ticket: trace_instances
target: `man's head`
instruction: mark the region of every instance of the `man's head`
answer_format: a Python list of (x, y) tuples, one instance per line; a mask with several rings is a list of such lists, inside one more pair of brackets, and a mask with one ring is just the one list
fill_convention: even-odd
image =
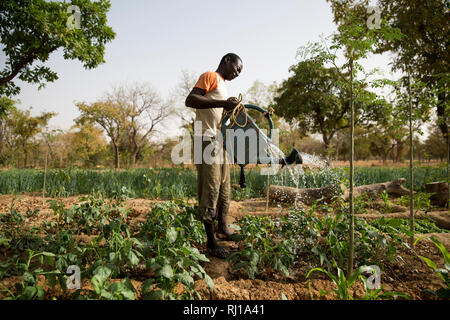
[(242, 71), (243, 65), (241, 58), (237, 55), (233, 53), (227, 53), (221, 60), (218, 69), (225, 80), (232, 80), (238, 76), (239, 76), (240, 72)]

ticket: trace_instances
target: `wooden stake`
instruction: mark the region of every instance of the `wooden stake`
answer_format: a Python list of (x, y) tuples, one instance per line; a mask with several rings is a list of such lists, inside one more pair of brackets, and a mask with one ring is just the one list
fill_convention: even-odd
[(412, 113), (413, 107), (412, 109), (411, 92), (411, 76), (408, 70), (408, 78), (409, 110), (409, 119), (410, 151), (410, 230), (412, 234), (410, 240), (410, 244), (412, 248), (414, 241), (414, 193), (413, 189), (414, 185), (413, 176), (414, 178), (413, 171), (413, 138), (412, 117)]
[(270, 176), (271, 175), (267, 174), (267, 181), (266, 185), (267, 189), (266, 196), (266, 213), (268, 213), (269, 203), (269, 197), (270, 181)]
[(350, 207), (349, 240), (349, 252), (347, 268), (347, 280), (352, 275), (353, 269), (353, 265), (354, 237), (354, 114), (353, 91), (353, 51), (350, 54), (350, 99), (351, 121), (351, 130), (350, 137), (351, 141), (350, 152), (350, 184), (349, 197)]
[(44, 207), (45, 201), (45, 190), (46, 178), (47, 164), (48, 150), (48, 146), (46, 149), (45, 159), (44, 170), (44, 179), (43, 184), (42, 199), (42, 203)]

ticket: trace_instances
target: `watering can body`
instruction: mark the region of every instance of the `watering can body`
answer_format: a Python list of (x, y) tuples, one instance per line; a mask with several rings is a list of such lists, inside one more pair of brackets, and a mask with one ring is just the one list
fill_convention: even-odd
[(273, 132), (273, 122), (268, 113), (263, 109), (258, 106), (248, 104), (244, 104), (245, 108), (256, 110), (262, 113), (264, 113), (269, 123), (269, 129), (267, 135), (265, 131), (260, 129), (253, 118), (249, 115), (243, 112), (239, 113), (236, 117), (235, 121), (231, 122), (229, 116), (225, 116), (222, 122), (221, 131), (224, 142), (224, 147), (235, 163), (244, 166), (248, 164), (270, 164), (272, 160), (268, 152), (269, 146), (272, 142), (271, 139)]
[(241, 167), (240, 182), (241, 188), (245, 188), (245, 180), (244, 167), (248, 164), (280, 164), (283, 166), (295, 163), (300, 165), (303, 161), (298, 151), (294, 148), (288, 157), (275, 158), (269, 154), (272, 148), (273, 122), (270, 116), (270, 113), (258, 106), (245, 103), (244, 108), (256, 110), (264, 114), (269, 123), (269, 131), (267, 134), (262, 130), (258, 126), (253, 118), (245, 112), (240, 112), (232, 122), (229, 115), (224, 116), (221, 125), (221, 132), (223, 139), (223, 144), (225, 149), (231, 158)]

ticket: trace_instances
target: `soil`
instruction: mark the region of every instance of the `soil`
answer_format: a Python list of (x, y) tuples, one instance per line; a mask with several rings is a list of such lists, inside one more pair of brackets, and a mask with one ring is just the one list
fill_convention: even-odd
[[(236, 271), (232, 272), (230, 262), (209, 256), (210, 262), (205, 264), (204, 268), (214, 281), (214, 291), (211, 293), (204, 280), (196, 280), (196, 287), (203, 299), (239, 299), (248, 300), (271, 299), (281, 300), (283, 294), (289, 299), (309, 300), (314, 299), (337, 299), (333, 291), (336, 287), (330, 279), (320, 272), (316, 272), (311, 275), (310, 280), (305, 279), (308, 271), (314, 267), (303, 261), (296, 265), (289, 276), (285, 277), (267, 272), (256, 279), (249, 279), (246, 273)], [(429, 240), (425, 239), (418, 242), (413, 251), (403, 247), (399, 248), (399, 255), (403, 258), (393, 262), (385, 263), (382, 268), (384, 272), (381, 277), (382, 286), (386, 290), (393, 290), (410, 295), (414, 299), (432, 299), (431, 295), (423, 293), (424, 289), (438, 290), (442, 285), (441, 279), (416, 255), (428, 257), (439, 266), (443, 266), (443, 258), (437, 248)], [(0, 195), (0, 213), (9, 212), (13, 199), (15, 209), (24, 214), (28, 209), (32, 211), (39, 210), (37, 214), (27, 218), (25, 225), (37, 225), (45, 221), (54, 221), (55, 218), (46, 197), (44, 205), (40, 195)], [(278, 217), (289, 213), (290, 208), (285, 206), (270, 206), (266, 211), (266, 204), (265, 199), (251, 199), (243, 201), (232, 201), (227, 222), (231, 223), (248, 214), (262, 216)], [(125, 206), (130, 209), (129, 219), (132, 224), (145, 221), (151, 204), (164, 201), (143, 199), (132, 199), (125, 202)], [(47, 298), (57, 297), (61, 299), (66, 298), (59, 287), (52, 288), (43, 283)], [(417, 235), (415, 237), (435, 235), (450, 251), (450, 233), (439, 233), (435, 234)], [(355, 298), (361, 298), (366, 294), (362, 282), (357, 282), (350, 292)], [(394, 213), (382, 214), (387, 217), (407, 218), (409, 214), (409, 209), (405, 208)], [(13, 288), (14, 284), (21, 281), (21, 277), (8, 277), (0, 282), (8, 288)], [(450, 223), (448, 211), (435, 211), (427, 214), (439, 216), (443, 223)], [(380, 212), (372, 208), (369, 213), (357, 215), (366, 219), (382, 216)], [(79, 202), (79, 197), (70, 197), (60, 199), (68, 207)], [(234, 242), (221, 242), (232, 251), (238, 247)], [(139, 291), (142, 282), (132, 278), (133, 286)], [(83, 289), (92, 289), (90, 282), (87, 280), (82, 283)], [(86, 235), (81, 235), (79, 240), (89, 242), (90, 238)], [(0, 251), (0, 258), (8, 253)], [(415, 216), (426, 215), (422, 211)], [(190, 203), (195, 203), (195, 199), (191, 199)]]

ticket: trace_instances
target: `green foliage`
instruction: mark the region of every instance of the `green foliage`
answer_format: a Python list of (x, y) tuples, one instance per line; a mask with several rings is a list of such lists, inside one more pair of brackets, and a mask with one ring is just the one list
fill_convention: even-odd
[[(0, 245), (12, 249), (15, 254), (14, 258), (0, 263), (0, 278), (6, 276), (23, 275), (25, 282), (16, 288), (0, 288), (8, 299), (44, 299), (43, 287), (37, 281), (39, 275), (43, 275), (52, 288), (58, 283), (66, 294), (73, 299), (133, 299), (137, 298), (154, 299), (186, 299), (201, 298), (194, 288), (194, 280), (205, 279), (211, 290), (214, 284), (201, 265), (208, 260), (196, 247), (204, 245), (206, 236), (202, 223), (195, 219), (197, 208), (186, 204), (181, 201), (157, 204), (152, 207), (147, 220), (137, 226), (131, 226), (127, 218), (128, 213), (122, 201), (128, 196), (128, 191), (124, 189), (112, 199), (104, 199), (101, 194), (93, 194), (80, 198), (80, 202), (67, 209), (61, 200), (50, 201), (57, 222), (45, 222), (36, 231), (40, 236), (38, 242), (25, 243), (23, 225), (25, 216), (16, 211), (12, 203), (10, 213), (1, 216)], [(79, 266), (81, 270), (81, 280), (88, 279), (91, 283), (94, 290), (79, 289), (70, 292), (66, 285), (66, 271), (69, 265)], [(136, 291), (130, 280), (143, 267), (155, 275), (144, 281), (141, 295)], [(87, 244), (74, 239), (83, 233), (92, 236)], [(26, 247), (37, 247), (36, 251), (26, 248), (26, 260), (20, 259)], [(177, 293), (176, 286), (181, 282), (184, 286), (184, 291)], [(24, 245), (16, 245), (20, 240)], [(32, 216), (33, 212), (29, 211), (27, 215)]]
[[(33, 300), (37, 299), (42, 300), (44, 299), (44, 291), (42, 286), (38, 282), (38, 275), (44, 275), (48, 281), (49, 276), (55, 275), (60, 273), (58, 270), (46, 271), (42, 268), (47, 264), (53, 267), (55, 256), (52, 252), (36, 252), (27, 248), (25, 257), (18, 260), (15, 266), (22, 275), (22, 282), (15, 284), (15, 294), (3, 285), (0, 288), (3, 287), (3, 291), (8, 293), (11, 295), (5, 300)], [(31, 264), (33, 260), (37, 260), (37, 266)]]
[(293, 264), (295, 257), (293, 249), (294, 245), (291, 239), (274, 238), (270, 236), (275, 232), (275, 224), (270, 218), (264, 217), (259, 217), (245, 216), (239, 222), (240, 226), (232, 226), (234, 229), (240, 231), (235, 236), (236, 241), (241, 242), (243, 249), (237, 252), (232, 253), (228, 258), (234, 265), (233, 270), (244, 268), (247, 272), (249, 277), (252, 279), (261, 272), (263, 268), (272, 267), (276, 271), (280, 271), (284, 276), (289, 274), (288, 268)]
[[(46, 190), (48, 196), (71, 196), (99, 192), (106, 197), (116, 197), (122, 193), (125, 196), (143, 197), (154, 199), (170, 199), (173, 194), (177, 198), (183, 199), (196, 196), (196, 170), (177, 168), (115, 170), (90, 170), (73, 168), (71, 169), (53, 169), (47, 171)], [(42, 192), (43, 170), (27, 169), (10, 169), (0, 171), (0, 194), (18, 194), (30, 192)], [(373, 167), (355, 167), (355, 186), (396, 180), (402, 177), (406, 178), (405, 187), (409, 188), (409, 179), (408, 168)], [(298, 188), (316, 188), (338, 183), (347, 177), (348, 173), (345, 168), (334, 168), (315, 172), (305, 171), (305, 174), (299, 177)], [(232, 194), (238, 199), (245, 199), (264, 196), (267, 177), (260, 174), (259, 169), (252, 168), (246, 172), (247, 188)], [(445, 167), (414, 167), (414, 185), (416, 191), (424, 191), (426, 182), (445, 180), (447, 175)], [(271, 181), (279, 185), (295, 187), (296, 183), (289, 174), (287, 170), (280, 170), (275, 176), (271, 177)]]
[[(429, 212), (432, 207), (430, 198), (432, 194), (420, 192), (416, 193), (415, 193), (413, 198), (414, 200), (414, 208), (418, 210), (422, 210), (425, 212)], [(406, 196), (402, 196), (397, 200), (400, 205), (406, 206), (410, 206), (410, 197), (411, 196), (407, 195)]]
[(392, 299), (398, 297), (402, 297), (407, 299), (411, 299), (411, 297), (405, 294), (393, 291), (386, 291), (381, 288), (379, 289), (370, 289), (367, 285), (367, 280), (362, 274), (367, 271), (368, 266), (362, 266), (353, 271), (350, 277), (346, 278), (345, 273), (336, 264), (335, 266), (337, 270), (337, 275), (335, 275), (331, 272), (320, 268), (314, 268), (309, 271), (306, 277), (308, 279), (313, 271), (317, 271), (321, 272), (325, 274), (332, 280), (336, 287), (333, 291), (338, 299), (345, 300), (353, 300), (354, 298), (350, 292), (350, 288), (352, 288), (358, 280), (362, 281), (365, 287), (366, 293), (362, 300)]
[[(303, 134), (310, 133), (320, 133), (327, 149), (335, 134), (344, 129), (351, 127), (348, 115), (350, 111), (349, 94), (349, 85), (351, 81), (346, 66), (340, 66), (336, 65), (337, 55), (330, 53), (326, 43), (312, 43), (300, 49), (298, 55), (305, 59), (290, 68), (293, 74), (290, 78), (283, 82), (278, 90), (278, 95), (275, 99), (275, 112), (289, 121), (295, 120)], [(356, 112), (356, 124), (367, 125), (383, 116), (381, 101), (374, 93), (366, 89), (368, 86), (363, 79), (360, 83), (355, 81), (354, 86), (358, 88), (358, 95), (353, 99)], [(326, 67), (329, 63), (333, 67)], [(362, 67), (358, 68), (363, 71)]]
[(383, 190), (383, 191), (380, 195), (384, 203), (384, 206), (382, 210), (383, 213), (391, 213), (392, 211), (392, 203), (389, 199), (389, 196), (386, 190)]
[(93, 273), (94, 274), (91, 280), (92, 285), (94, 290), (88, 292), (88, 296), (83, 296), (79, 299), (87, 299), (91, 298), (101, 300), (135, 300), (135, 295), (136, 291), (128, 277), (119, 282), (111, 283), (110, 277), (113, 273), (111, 269), (106, 266), (98, 266)]
[(6, 117), (10, 111), (14, 108), (15, 103), (14, 100), (8, 98), (3, 96), (0, 96), (0, 120), (6, 118)]
[[(379, 231), (388, 233), (393, 235), (398, 234), (404, 234), (408, 236), (412, 236), (411, 235), (408, 219), (392, 218), (388, 218), (382, 217), (382, 218), (370, 221), (369, 224), (374, 227)], [(414, 228), (415, 232), (420, 234), (429, 233), (436, 233), (434, 232), (442, 233), (446, 233), (449, 231), (438, 228), (432, 220), (426, 219), (414, 219)]]
[[(234, 240), (240, 242), (240, 251), (231, 254), (229, 258), (233, 264), (235, 270), (242, 268), (247, 271), (250, 278), (259, 275), (263, 269), (272, 266), (275, 270), (287, 275), (294, 262), (304, 260), (306, 256), (314, 264), (327, 267), (328, 271), (332, 270), (334, 264), (340, 267), (344, 266), (347, 260), (348, 252), (348, 215), (342, 206), (335, 209), (313, 205), (311, 209), (306, 212), (296, 209), (290, 211), (288, 215), (276, 220), (268, 218), (246, 216), (238, 221), (238, 225), (232, 227), (239, 232), (234, 236)], [(395, 245), (402, 242), (399, 237), (387, 236), (361, 219), (355, 219), (355, 261), (357, 265), (372, 264), (379, 264), (386, 259), (395, 260), (397, 251)], [(315, 213), (318, 208), (322, 211), (328, 211), (328, 214), (319, 218)]]
[[(210, 260), (191, 245), (204, 243), (206, 237), (201, 222), (194, 218), (196, 209), (190, 206), (186, 206), (181, 202), (167, 202), (154, 205), (146, 223), (140, 227), (139, 237), (144, 239), (146, 248), (143, 252), (148, 259), (146, 266), (155, 272), (155, 278), (147, 279), (143, 285), (143, 299), (173, 299), (178, 298), (187, 299), (200, 298), (194, 287), (194, 278), (204, 278), (212, 291), (214, 284), (200, 264)], [(178, 297), (174, 288), (179, 281), (185, 286), (185, 293)]]
[[(430, 259), (426, 257), (419, 256), (432, 270), (438, 274), (441, 279), (444, 286), (437, 290), (438, 291), (426, 290), (426, 291), (431, 293), (437, 297), (443, 299), (450, 299), (450, 255), (445, 246), (435, 237), (433, 236), (429, 238), (433, 243), (437, 247), (441, 253), (444, 259), (444, 268), (438, 268), (436, 264)], [(414, 245), (419, 241), (424, 238), (418, 238), (414, 243)]]
[(324, 273), (330, 277), (330, 278), (337, 287), (337, 288), (333, 290), (338, 298), (342, 300), (353, 300), (353, 298), (349, 291), (350, 288), (355, 284), (357, 279), (361, 276), (361, 269), (358, 269), (353, 272), (351, 276), (347, 279), (344, 272), (336, 265), (335, 266), (337, 269), (337, 276), (330, 272), (321, 268), (314, 268), (309, 271), (306, 277), (308, 279), (312, 272), (317, 271)]
[[(50, 54), (59, 49), (63, 49), (65, 59), (76, 59), (83, 63), (85, 68), (92, 69), (104, 62), (104, 56), (105, 44), (114, 39), (115, 33), (107, 24), (107, 13), (110, 7), (109, 1), (101, 0), (97, 1), (83, 0), (75, 0), (70, 3), (66, 2), (37, 0), (25, 0), (21, 1), (5, 0), (0, 3), (0, 36), (2, 49), (6, 57), (6, 62), (3, 70), (0, 70), (0, 95), (14, 95), (19, 93), (20, 89), (13, 80), (17, 78), (25, 82), (38, 84), (42, 88), (46, 82), (53, 82), (58, 78), (57, 74), (44, 64), (49, 58)], [(77, 5), (81, 12), (81, 22), (79, 28), (69, 28), (67, 24), (72, 14), (68, 9), (70, 5)]]

